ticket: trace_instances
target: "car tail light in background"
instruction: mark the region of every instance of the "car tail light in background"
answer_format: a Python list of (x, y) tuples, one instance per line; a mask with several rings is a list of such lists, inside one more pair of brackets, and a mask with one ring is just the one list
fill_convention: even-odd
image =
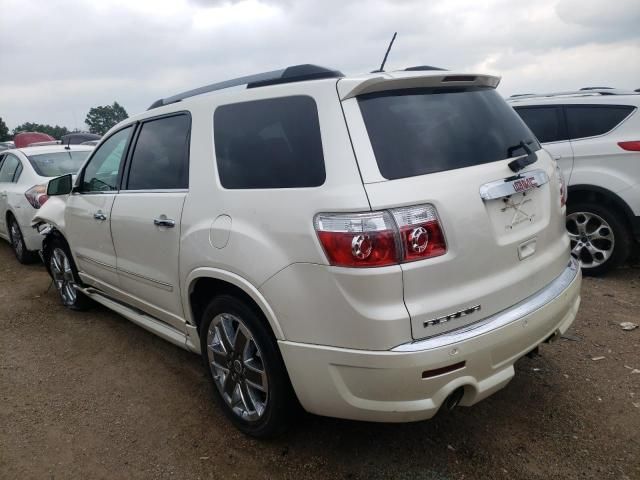
[(565, 205), (567, 201), (568, 193), (567, 187), (566, 180), (561, 168), (556, 164), (556, 170), (558, 178), (560, 185), (560, 194), (561, 206)]
[(30, 204), (36, 209), (38, 209), (48, 200), (48, 196), (46, 194), (47, 189), (47, 185), (35, 185), (25, 192), (25, 195)]
[(640, 153), (640, 141), (626, 141), (622, 142), (618, 142), (618, 145), (623, 149), (629, 151), (639, 151)]
[(314, 225), (321, 243), (331, 265), (349, 267), (374, 267), (391, 265), (433, 257), (446, 253), (446, 243), (435, 208), (431, 205), (422, 205), (383, 211), (360, 213), (322, 213), (315, 216)]

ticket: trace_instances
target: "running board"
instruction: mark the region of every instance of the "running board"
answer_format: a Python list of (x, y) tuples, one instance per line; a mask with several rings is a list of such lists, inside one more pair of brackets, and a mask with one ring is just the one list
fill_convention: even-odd
[(124, 317), (143, 328), (174, 344), (175, 345), (192, 352), (199, 351), (188, 336), (176, 329), (139, 310), (135, 309), (108, 297), (101, 292), (91, 287), (82, 287), (76, 286), (77, 289), (88, 297)]

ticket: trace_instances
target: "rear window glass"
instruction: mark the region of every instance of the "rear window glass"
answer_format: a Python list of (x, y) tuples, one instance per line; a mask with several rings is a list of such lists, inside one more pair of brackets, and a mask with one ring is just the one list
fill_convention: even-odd
[(288, 188), (313, 187), (322, 185), (325, 180), (325, 171), (317, 108), (314, 100), (306, 95), (285, 97), (245, 102), (221, 106), (217, 108), (214, 114), (214, 136), (216, 157), (219, 175), (222, 186), (229, 189)]
[(60, 152), (32, 155), (28, 156), (30, 163), (38, 175), (46, 177), (55, 177), (71, 173), (76, 174), (84, 162), (92, 151), (66, 151)]
[(561, 110), (557, 107), (530, 107), (526, 108), (516, 108), (516, 111), (536, 136), (539, 141), (543, 143), (559, 141), (567, 139), (563, 126), (561, 118)]
[(480, 88), (462, 89), (408, 89), (369, 94), (358, 97), (359, 104), (381, 174), (388, 179), (395, 179), (438, 172), (492, 162), (527, 153), (518, 145), (524, 140), (533, 151), (538, 150), (540, 146), (529, 129), (515, 112), (494, 89)]
[(623, 121), (635, 108), (630, 106), (576, 105), (567, 105), (565, 108), (567, 119), (569, 135), (571, 139), (575, 139), (601, 135), (607, 133)]

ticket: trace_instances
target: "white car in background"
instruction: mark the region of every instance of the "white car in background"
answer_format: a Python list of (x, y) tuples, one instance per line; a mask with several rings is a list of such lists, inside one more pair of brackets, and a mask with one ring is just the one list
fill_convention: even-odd
[(608, 88), (586, 88), (578, 91), (538, 95), (530, 94), (511, 97), (508, 101), (537, 137), (547, 151), (556, 159), (568, 182), (567, 227), (571, 240), (572, 255), (581, 261), (585, 274), (599, 275), (625, 262), (629, 256), (634, 238), (640, 241), (640, 112), (640, 94)]
[(37, 260), (43, 237), (31, 228), (31, 220), (36, 212), (47, 200), (46, 191), (48, 183), (51, 178), (70, 173), (75, 174), (93, 149), (89, 146), (72, 146), (68, 148), (61, 145), (53, 145), (7, 150), (0, 152), (0, 237), (10, 242), (20, 263), (29, 263)]

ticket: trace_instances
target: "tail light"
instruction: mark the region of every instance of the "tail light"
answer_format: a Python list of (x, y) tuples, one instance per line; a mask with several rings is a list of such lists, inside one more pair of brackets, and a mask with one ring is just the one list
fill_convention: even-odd
[(350, 267), (370, 267), (391, 265), (397, 263), (398, 251), (396, 239), (396, 230), (391, 215), (387, 212), (372, 212), (368, 213), (340, 214), (318, 214), (315, 219), (315, 227), (322, 245), (331, 264)]
[(424, 205), (382, 211), (362, 213), (324, 213), (316, 215), (314, 223), (317, 234), (330, 263), (335, 266), (354, 267), (374, 267), (391, 265), (433, 257), (446, 253), (446, 245), (435, 208), (430, 205)]
[(403, 248), (403, 261), (408, 262), (441, 255), (446, 253), (446, 246), (444, 238), (435, 209), (432, 205), (422, 205), (395, 209), (391, 211), (398, 227)]
[(30, 204), (36, 209), (38, 209), (48, 200), (48, 196), (46, 194), (47, 189), (47, 185), (35, 185), (25, 192), (25, 195)]
[(561, 168), (556, 164), (556, 170), (560, 186), (560, 193), (561, 207), (565, 205), (567, 201), (568, 193), (567, 187), (566, 180)]
[(640, 151), (640, 141), (625, 141), (623, 142), (618, 142), (618, 145), (623, 149), (629, 151)]

